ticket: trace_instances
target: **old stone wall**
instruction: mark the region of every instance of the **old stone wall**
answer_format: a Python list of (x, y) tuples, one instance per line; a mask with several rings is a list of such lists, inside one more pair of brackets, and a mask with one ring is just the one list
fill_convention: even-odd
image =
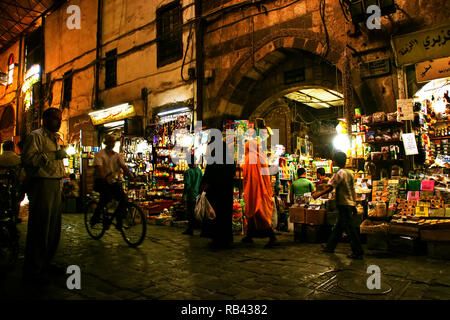
[[(193, 99), (194, 89), (192, 81), (186, 82), (181, 79), (181, 71), (182, 59), (159, 68), (157, 66), (156, 25), (156, 9), (172, 1), (114, 0), (103, 2), (103, 19), (100, 75), (99, 79), (100, 91), (99, 98), (104, 108), (111, 107), (126, 102), (133, 104), (139, 115), (144, 116), (145, 110), (141, 92), (143, 88), (147, 88), (149, 93), (149, 105), (147, 117), (151, 115), (153, 108), (164, 104)], [(46, 85), (50, 93), (46, 102), (46, 107), (51, 106), (57, 107), (61, 106), (63, 77), (64, 73), (70, 70), (74, 71), (72, 83), (72, 100), (68, 108), (64, 110), (62, 132), (67, 133), (69, 118), (88, 113), (92, 110), (94, 99), (97, 28), (97, 1), (87, 0), (72, 0), (45, 19), (45, 53), (46, 57), (45, 72), (50, 74), (50, 82)], [(113, 88), (105, 89), (105, 64), (106, 52), (117, 48), (117, 85)], [(183, 11), (183, 54), (187, 46), (189, 33), (193, 31), (187, 22), (194, 17), (193, 0), (181, 0)], [(69, 15), (66, 11), (69, 5), (79, 5), (81, 12), (81, 29), (69, 30), (65, 24)], [(188, 79), (187, 72), (188, 68), (195, 66), (194, 37), (192, 36), (184, 63), (183, 76)]]
[(19, 40), (11, 46), (0, 54), (0, 71), (6, 73), (8, 76), (9, 70), (8, 60), (11, 54), (15, 55), (14, 56), (14, 62), (15, 64), (13, 76), (13, 81), (11, 85), (0, 86), (0, 141), (2, 140), (9, 139), (14, 136), (15, 122), (12, 127), (3, 128), (1, 119), (6, 108), (10, 106), (14, 109), (14, 119), (16, 119), (17, 111), (17, 101), (16, 96), (18, 87), (19, 79)]
[[(361, 106), (366, 113), (377, 110), (392, 111), (395, 107), (395, 100), (398, 96), (396, 69), (393, 64), (391, 75), (365, 80), (360, 79), (359, 64), (381, 58), (394, 58), (390, 46), (391, 35), (407, 33), (446, 23), (450, 9), (450, 3), (446, 1), (396, 0), (399, 7), (396, 13), (381, 18), (382, 30), (369, 30), (363, 26), (358, 34), (351, 23), (346, 20), (338, 0), (327, 0), (325, 7), (325, 27), (320, 14), (318, 0), (280, 0), (263, 2), (264, 6), (242, 6), (234, 10), (223, 11), (223, 14), (211, 15), (205, 38), (206, 69), (213, 70), (214, 78), (209, 81), (205, 90), (206, 105), (204, 109), (204, 118), (220, 117), (221, 113), (230, 113), (236, 117), (247, 115), (244, 104), (233, 100), (236, 90), (244, 83), (248, 86), (255, 86), (241, 79), (250, 78), (259, 62), (270, 63), (272, 53), (283, 48), (294, 48), (315, 54), (341, 70), (345, 49), (350, 56), (350, 62), (353, 88), (356, 96), (352, 102)], [(223, 7), (238, 5), (244, 1), (228, 1)], [(274, 61), (271, 67), (276, 68), (281, 61)], [(298, 85), (308, 85), (307, 80)], [(373, 52), (363, 52), (375, 48)], [(259, 101), (254, 101), (254, 105), (258, 105)]]

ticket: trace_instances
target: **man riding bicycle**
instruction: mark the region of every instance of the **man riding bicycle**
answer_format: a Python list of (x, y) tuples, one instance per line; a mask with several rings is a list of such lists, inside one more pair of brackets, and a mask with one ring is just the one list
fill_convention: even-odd
[(116, 138), (112, 135), (107, 135), (104, 140), (105, 148), (96, 153), (94, 158), (95, 174), (94, 190), (100, 193), (100, 199), (91, 221), (91, 225), (97, 224), (100, 220), (101, 211), (113, 198), (119, 202), (117, 210), (121, 210), (123, 205), (126, 201), (126, 196), (121, 185), (119, 178), (121, 170), (135, 183), (135, 179), (134, 177), (127, 167), (121, 155), (112, 150), (115, 146)]

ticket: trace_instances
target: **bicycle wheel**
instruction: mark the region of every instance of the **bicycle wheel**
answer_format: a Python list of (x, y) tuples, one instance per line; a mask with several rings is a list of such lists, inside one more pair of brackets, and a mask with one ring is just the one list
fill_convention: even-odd
[(106, 231), (104, 226), (102, 214), (100, 215), (99, 219), (100, 220), (96, 222), (92, 221), (95, 210), (97, 206), (97, 203), (93, 202), (89, 202), (86, 206), (85, 210), (84, 219), (85, 225), (88, 233), (93, 239), (98, 240), (104, 235), (105, 231)]
[(146, 233), (147, 224), (146, 223), (146, 218), (144, 213), (140, 207), (133, 203), (128, 203), (124, 211), (123, 215), (121, 219), (121, 233), (125, 241), (128, 245), (132, 247), (136, 247), (142, 243), (145, 237)]

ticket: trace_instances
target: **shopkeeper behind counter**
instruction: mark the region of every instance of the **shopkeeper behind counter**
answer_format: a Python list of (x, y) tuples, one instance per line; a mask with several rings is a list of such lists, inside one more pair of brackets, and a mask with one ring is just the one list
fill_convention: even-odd
[(293, 203), (296, 197), (302, 196), (306, 193), (311, 193), (315, 191), (315, 187), (313, 183), (309, 180), (306, 177), (306, 170), (303, 168), (299, 168), (298, 167), (297, 172), (298, 179), (293, 182), (291, 186), (290, 197), (290, 202)]

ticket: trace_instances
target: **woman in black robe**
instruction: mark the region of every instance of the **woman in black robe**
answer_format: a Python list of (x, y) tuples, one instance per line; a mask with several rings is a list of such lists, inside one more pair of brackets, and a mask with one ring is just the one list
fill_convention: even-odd
[[(233, 202), (234, 180), (236, 169), (235, 163), (229, 164), (226, 163), (226, 151), (227, 146), (225, 142), (223, 144), (223, 164), (216, 163), (207, 165), (202, 179), (201, 190), (206, 190), (206, 197), (215, 211), (216, 215), (215, 219), (203, 225), (202, 236), (212, 238), (211, 246), (214, 248), (229, 248), (233, 242), (232, 220), (233, 212)], [(234, 146), (230, 146), (230, 152), (234, 152)]]

